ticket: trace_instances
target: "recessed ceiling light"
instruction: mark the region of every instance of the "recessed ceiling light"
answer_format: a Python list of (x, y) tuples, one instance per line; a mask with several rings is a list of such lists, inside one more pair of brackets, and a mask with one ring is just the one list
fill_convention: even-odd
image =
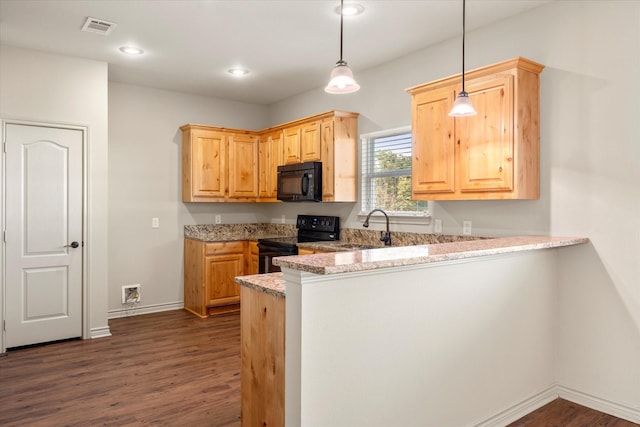
[(235, 68), (230, 68), (228, 71), (228, 73), (234, 76), (240, 77), (249, 74), (250, 71), (248, 69), (239, 67), (233, 67)]
[[(342, 7), (342, 12), (343, 16), (353, 16), (361, 14), (364, 12), (364, 8), (362, 5), (358, 4), (345, 4), (343, 8)], [(339, 15), (341, 12), (341, 7), (339, 6), (335, 9), (335, 13)]]
[(145, 52), (141, 49), (136, 47), (130, 46), (124, 46), (119, 48), (120, 51), (128, 55), (141, 55)]

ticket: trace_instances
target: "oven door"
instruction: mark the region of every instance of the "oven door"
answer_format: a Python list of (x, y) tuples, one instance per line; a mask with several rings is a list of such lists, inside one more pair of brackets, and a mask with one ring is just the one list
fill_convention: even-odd
[(298, 251), (296, 245), (286, 246), (275, 246), (264, 243), (258, 242), (259, 260), (259, 274), (277, 272), (282, 271), (279, 267), (273, 264), (273, 258), (284, 256), (297, 255)]

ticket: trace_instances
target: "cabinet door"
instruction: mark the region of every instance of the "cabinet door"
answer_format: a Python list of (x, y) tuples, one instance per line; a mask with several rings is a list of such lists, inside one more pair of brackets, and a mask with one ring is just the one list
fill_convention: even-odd
[(494, 191), (513, 191), (514, 164), (513, 157), (514, 126), (513, 119), (514, 115), (513, 106), (513, 74), (506, 75), (495, 75), (470, 81), (467, 87), (471, 101), (478, 114), (475, 116), (456, 119), (456, 133), (459, 139), (460, 171), (460, 191), (465, 192)]
[(298, 163), (300, 162), (300, 153), (301, 131), (301, 127), (294, 127), (292, 128), (288, 128), (284, 130), (283, 139), (283, 159), (285, 164)]
[(300, 157), (302, 162), (313, 161), (321, 161), (321, 122), (313, 122), (303, 126), (301, 129), (301, 138)]
[(253, 135), (248, 135), (234, 134), (229, 136), (229, 197), (236, 198), (250, 198), (255, 199), (258, 195), (258, 138)]
[(218, 197), (223, 198), (225, 194), (226, 180), (226, 139), (224, 133), (198, 130), (193, 130), (191, 136), (191, 189), (193, 197)]
[(239, 290), (234, 278), (244, 274), (243, 259), (243, 253), (234, 253), (232, 254), (222, 254), (205, 257), (205, 282), (207, 306), (225, 305), (239, 301)]
[(412, 166), (412, 190), (414, 198), (419, 199), (429, 198), (424, 196), (433, 193), (453, 193), (455, 189), (455, 156), (453, 132), (453, 120), (448, 115), (452, 105), (455, 94), (454, 87), (449, 87), (416, 94), (412, 98), (412, 121), (413, 143)]
[(263, 135), (259, 142), (259, 180), (258, 184), (259, 188), (259, 198), (266, 198), (275, 199), (277, 195), (277, 168), (282, 162), (282, 130), (268, 135)]

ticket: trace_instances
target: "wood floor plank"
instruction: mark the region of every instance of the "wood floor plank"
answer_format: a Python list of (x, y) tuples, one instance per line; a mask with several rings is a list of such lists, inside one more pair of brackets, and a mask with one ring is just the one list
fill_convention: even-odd
[[(240, 314), (232, 313), (201, 319), (183, 310), (176, 310), (111, 320), (110, 327), (113, 336), (94, 340), (79, 340), (62, 342), (8, 351), (8, 357), (0, 357), (0, 426), (7, 427), (109, 426), (240, 427)], [(557, 399), (515, 422), (508, 427), (640, 427), (635, 424), (561, 399)]]

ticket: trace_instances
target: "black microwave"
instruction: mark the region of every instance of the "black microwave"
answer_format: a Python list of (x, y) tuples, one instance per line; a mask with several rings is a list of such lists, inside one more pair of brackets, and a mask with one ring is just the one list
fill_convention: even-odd
[(291, 164), (278, 166), (277, 171), (277, 199), (283, 201), (291, 202), (296, 201), (322, 201), (322, 162), (304, 162), (306, 163)]

